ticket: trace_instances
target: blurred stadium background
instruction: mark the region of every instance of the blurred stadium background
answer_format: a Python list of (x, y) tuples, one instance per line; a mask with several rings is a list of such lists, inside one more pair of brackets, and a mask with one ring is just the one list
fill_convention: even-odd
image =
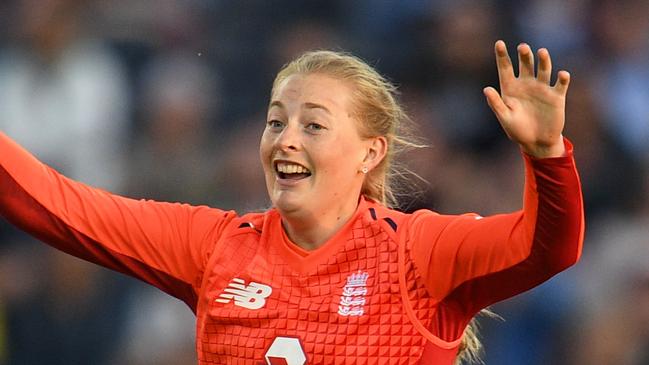
[[(487, 365), (584, 364), (648, 365), (649, 353), (649, 0), (416, 1), (326, 0), (299, 1), (273, 0), (226, 1), (222, 0), (7, 0), (0, 2), (0, 129), (23, 144), (40, 158), (71, 177), (129, 196), (203, 204), (244, 211), (268, 206), (257, 152), (271, 81), (280, 66), (303, 50), (318, 48), (346, 50), (363, 57), (400, 86), (404, 102), (431, 147), (407, 155), (409, 165), (430, 183), (418, 186), (419, 194), (404, 201), (404, 209), (427, 207), (446, 213), (473, 211), (485, 215), (517, 209), (521, 205), (522, 165), (517, 148), (507, 140), (482, 97), (482, 87), (498, 83), (492, 49), (495, 39), (504, 38), (511, 50), (521, 41), (550, 49), (556, 69), (569, 69), (573, 78), (568, 102), (566, 135), (574, 141), (585, 194), (588, 228), (582, 262), (535, 290), (493, 307), (505, 320), (482, 319)], [(0, 364), (182, 365), (195, 363), (193, 317), (183, 304), (137, 282), (58, 253), (0, 222)]]

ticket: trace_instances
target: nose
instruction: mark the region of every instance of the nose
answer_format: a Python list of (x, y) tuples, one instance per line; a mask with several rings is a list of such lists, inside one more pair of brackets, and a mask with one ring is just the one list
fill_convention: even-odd
[(299, 129), (296, 123), (288, 123), (281, 132), (278, 136), (275, 141), (275, 147), (283, 151), (298, 151), (301, 145), (300, 138)]

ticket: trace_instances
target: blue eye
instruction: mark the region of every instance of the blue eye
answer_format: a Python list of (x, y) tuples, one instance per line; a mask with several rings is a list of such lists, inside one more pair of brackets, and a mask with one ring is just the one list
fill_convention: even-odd
[(284, 123), (278, 120), (271, 120), (267, 122), (267, 126), (271, 128), (277, 129), (278, 128), (282, 128)]
[(308, 124), (306, 128), (312, 130), (316, 131), (320, 130), (325, 129), (323, 125), (313, 122), (312, 122)]

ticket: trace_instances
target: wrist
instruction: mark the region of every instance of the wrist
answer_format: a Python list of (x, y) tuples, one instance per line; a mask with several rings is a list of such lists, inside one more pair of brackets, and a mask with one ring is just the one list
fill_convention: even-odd
[(520, 145), (522, 151), (527, 154), (537, 159), (546, 158), (562, 157), (566, 155), (566, 149), (563, 137), (562, 135), (559, 140), (555, 143), (550, 145), (541, 145), (537, 144), (529, 145)]

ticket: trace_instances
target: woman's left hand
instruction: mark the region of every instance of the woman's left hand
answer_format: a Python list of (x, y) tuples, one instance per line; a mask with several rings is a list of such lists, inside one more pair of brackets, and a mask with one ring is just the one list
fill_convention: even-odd
[(562, 134), (565, 120), (565, 106), (566, 96), (571, 75), (565, 71), (559, 71), (556, 84), (550, 86), (551, 70), (552, 66), (549, 52), (544, 47), (537, 51), (539, 62), (537, 75), (535, 76), (533, 52), (527, 43), (518, 45), (519, 69), (518, 78), (514, 75), (512, 63), (504, 42), (500, 40), (495, 43), (495, 51), (500, 84), (500, 94), (492, 87), (485, 88), (484, 93), (491, 108), (510, 139), (518, 143), (524, 152), (537, 158), (556, 157), (562, 156), (565, 152)]

